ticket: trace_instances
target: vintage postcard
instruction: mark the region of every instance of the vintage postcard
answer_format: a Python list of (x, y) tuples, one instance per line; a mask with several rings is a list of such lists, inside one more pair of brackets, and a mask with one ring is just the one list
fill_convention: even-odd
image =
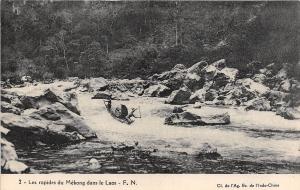
[(84, 0), (70, 1), (47, 0), (1, 0), (1, 190), (68, 189), (140, 189), (241, 190), (289, 190), (300, 189), (300, 64), (299, 55), (300, 1), (103, 1)]

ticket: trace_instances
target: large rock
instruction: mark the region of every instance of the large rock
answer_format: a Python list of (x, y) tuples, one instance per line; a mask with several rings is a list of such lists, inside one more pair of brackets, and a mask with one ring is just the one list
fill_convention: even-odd
[(107, 89), (108, 85), (108, 83), (106, 79), (101, 77), (97, 78), (91, 78), (88, 84), (88, 90), (91, 91), (103, 91)]
[(203, 68), (207, 67), (208, 65), (209, 64), (205, 61), (200, 61), (202, 62), (195, 63), (194, 65), (187, 69), (187, 71), (188, 73), (200, 75)]
[(17, 162), (18, 157), (15, 150), (14, 146), (11, 142), (7, 141), (2, 135), (0, 142), (1, 140), (1, 169), (2, 173), (14, 173), (18, 174), (23, 173), (28, 173), (29, 171), (29, 167), (26, 165), (18, 161)]
[(3, 136), (0, 141), (1, 141), (1, 167), (4, 167), (7, 161), (14, 160), (16, 160), (18, 157), (13, 144), (12, 143), (7, 141)]
[(285, 118), (286, 119), (292, 120), (296, 119), (300, 119), (300, 112), (297, 110), (293, 108), (289, 107), (281, 106), (283, 107), (279, 107), (276, 112), (276, 115), (279, 115)]
[(292, 85), (290, 80), (288, 79), (283, 80), (280, 84), (279, 89), (279, 90), (285, 92), (290, 92)]
[(222, 125), (229, 124), (230, 122), (230, 115), (229, 117), (228, 113), (215, 115), (205, 116), (201, 116), (194, 114), (190, 112), (184, 111), (186, 112), (178, 113), (173, 113), (166, 117), (164, 123), (170, 125), (189, 125), (187, 126), (194, 125), (201, 125), (199, 126), (208, 125)]
[(264, 84), (265, 83), (267, 78), (265, 74), (259, 73), (260, 74), (255, 74), (252, 78), (252, 80), (258, 83)]
[(206, 91), (205, 96), (205, 101), (213, 101), (216, 97), (217, 99), (218, 94), (217, 90), (212, 89), (208, 89), (210, 90)]
[(213, 66), (220, 70), (226, 67), (226, 60), (224, 59), (220, 59), (222, 60), (219, 60), (211, 64)]
[(186, 88), (181, 88), (181, 89), (174, 91), (173, 91), (166, 101), (166, 103), (173, 104), (187, 104), (189, 103), (189, 99), (191, 95), (191, 92)]
[(21, 114), (22, 110), (6, 102), (1, 102), (1, 112), (4, 113), (13, 113), (19, 115)]
[(77, 96), (75, 92), (69, 93), (71, 92), (63, 92), (55, 91), (50, 89), (46, 89), (41, 95), (31, 96), (21, 96), (20, 99), (25, 108), (26, 109), (33, 108), (38, 109), (43, 106), (51, 104), (58, 102), (62, 104), (68, 108), (68, 109), (77, 114), (80, 115), (80, 112), (78, 106), (78, 101)]
[(112, 94), (108, 92), (98, 92), (95, 94), (94, 95), (92, 98), (93, 99), (112, 99)]
[(187, 74), (186, 71), (171, 71), (169, 72), (173, 74), (168, 75), (170, 76), (169, 78), (162, 81), (161, 83), (166, 86), (170, 88), (173, 92), (173, 90), (178, 90), (182, 85), (183, 84)]
[(262, 84), (255, 82), (251, 79), (250, 78), (246, 78), (244, 79), (240, 79), (236, 81), (236, 85), (239, 86), (245, 87), (247, 91), (253, 92), (254, 93), (258, 95), (262, 95), (266, 93), (270, 90), (270, 88)]
[(20, 174), (24, 173), (28, 173), (30, 169), (29, 168), (28, 166), (23, 163), (16, 160), (10, 160), (9, 162), (8, 160), (2, 169), (4, 172), (5, 173)]
[(210, 145), (211, 144), (205, 143), (200, 147), (200, 149), (198, 151), (197, 156), (198, 158), (203, 159), (217, 159), (223, 157), (217, 152), (217, 148)]
[(43, 107), (38, 110), (25, 113), (21, 116), (9, 113), (2, 114), (1, 120), (1, 124), (6, 128), (10, 130), (7, 134), (7, 139), (24, 146), (25, 145), (36, 145), (40, 143), (49, 144), (59, 144), (78, 141), (80, 140), (97, 137), (96, 136), (95, 132), (89, 128), (82, 118), (76, 114), (72, 112), (59, 102)]
[(153, 85), (149, 87), (145, 90), (143, 95), (145, 96), (156, 97), (165, 97), (170, 95), (172, 91), (171, 90), (171, 89), (163, 85), (159, 84), (155, 85)]
[(289, 94), (287, 93), (286, 93), (279, 91), (271, 90), (264, 96), (270, 101), (270, 105), (273, 107), (279, 103), (282, 102), (287, 102), (289, 98)]
[(201, 102), (203, 102), (201, 103), (205, 102), (205, 96), (206, 90), (204, 89), (200, 89), (198, 90), (191, 95), (189, 99), (190, 103)]
[(252, 100), (250, 100), (247, 104), (249, 105), (244, 109), (248, 111), (249, 110), (267, 111), (268, 111), (272, 110), (271, 109), (270, 101), (269, 101), (265, 98), (256, 98)]
[(199, 89), (203, 88), (203, 87), (205, 83), (205, 82), (204, 78), (200, 76), (196, 73), (187, 73), (187, 74), (184, 80), (183, 84), (188, 87), (191, 91), (195, 91)]

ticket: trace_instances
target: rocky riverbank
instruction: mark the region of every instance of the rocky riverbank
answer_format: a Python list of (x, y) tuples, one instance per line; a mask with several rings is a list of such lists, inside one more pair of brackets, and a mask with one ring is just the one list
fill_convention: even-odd
[[(111, 97), (114, 102), (119, 102), (134, 107), (140, 104), (144, 121), (143, 125), (147, 125), (146, 120), (153, 119), (157, 120), (157, 125), (192, 127), (217, 125), (215, 126), (227, 125), (235, 121), (236, 115), (231, 112), (223, 111), (219, 113), (210, 114), (196, 111), (207, 106), (231, 107), (241, 109), (246, 112), (253, 110), (264, 111), (273, 111), (286, 119), (293, 120), (299, 120), (299, 92), (300, 86), (298, 81), (287, 76), (285, 67), (279, 68), (273, 68), (271, 64), (255, 73), (251, 73), (248, 77), (241, 78), (237, 69), (226, 67), (225, 59), (211, 64), (204, 62), (195, 63), (191, 68), (186, 68), (182, 65), (177, 65), (170, 71), (154, 75), (147, 80), (137, 79), (132, 80), (95, 78), (88, 79), (70, 78), (65, 81), (53, 81), (46, 84), (26, 82), (21, 86), (17, 86), (1, 90), (1, 144), (2, 158), (1, 167), (3, 172), (10, 173), (23, 173), (30, 172), (30, 168), (21, 162), (17, 155), (15, 147), (20, 150), (28, 149), (33, 150), (39, 147), (82, 143), (91, 139), (98, 139), (103, 140), (102, 131), (97, 129), (89, 117), (97, 117), (99, 121), (106, 123), (105, 119), (101, 120), (99, 113), (94, 115), (91, 111), (79, 106), (79, 97), (90, 97), (86, 101), (97, 101), (97, 99), (107, 99)], [(197, 151), (191, 154), (203, 158), (212, 159), (223, 157), (214, 146), (203, 142), (198, 145)], [(127, 151), (137, 150), (136, 145), (120, 144), (111, 147), (112, 151), (121, 149)], [(134, 103), (138, 98), (142, 101), (154, 99), (153, 109), (146, 108), (149, 104), (145, 105), (141, 102)], [(144, 144), (138, 150), (145, 153), (150, 146)], [(160, 152), (159, 148), (153, 147), (152, 152)], [(166, 105), (155, 108), (155, 104)], [(278, 129), (268, 129), (276, 132)], [(189, 154), (184, 150), (184, 154)], [(90, 160), (94, 165), (94, 160)], [(121, 126), (126, 128), (129, 126)]]

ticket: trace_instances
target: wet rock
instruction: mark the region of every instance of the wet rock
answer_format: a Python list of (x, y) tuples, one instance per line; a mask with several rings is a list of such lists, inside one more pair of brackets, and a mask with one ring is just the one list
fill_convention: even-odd
[(112, 99), (112, 94), (108, 92), (98, 92), (91, 98), (94, 99)]
[(34, 109), (38, 109), (43, 106), (51, 104), (58, 102), (62, 104), (68, 108), (71, 111), (79, 115), (80, 115), (80, 112), (78, 106), (78, 102), (77, 95), (75, 92), (71, 93), (67, 92), (63, 92), (55, 91), (50, 89), (46, 89), (41, 95), (31, 96), (22, 96), (21, 95), (20, 100), (24, 106), (25, 109), (34, 108)]
[(172, 112), (175, 113), (180, 113), (184, 112), (183, 108), (182, 107), (178, 107), (176, 106), (174, 107)]
[(10, 130), (7, 134), (7, 138), (14, 142), (22, 146), (29, 146), (36, 145), (38, 141), (47, 144), (61, 144), (70, 142), (74, 142), (85, 139), (97, 137), (94, 131), (89, 128), (81, 117), (76, 114), (72, 112), (60, 103), (55, 103), (41, 108), (28, 114), (29, 115), (24, 114), (21, 116), (9, 113), (2, 114), (1, 120), (1, 124), (6, 128)]
[(199, 153), (197, 155), (198, 158), (203, 159), (213, 159), (213, 160), (223, 157), (217, 152), (217, 148), (216, 148), (212, 146), (207, 143), (204, 143), (200, 149), (199, 148)]
[(10, 142), (8, 142), (3, 136), (0, 141), (1, 141), (1, 167), (4, 167), (7, 161), (14, 160), (18, 159), (18, 157), (15, 150), (14, 145)]
[(1, 141), (1, 169), (2, 173), (13, 173), (17, 174), (24, 173), (28, 173), (29, 171), (29, 167), (21, 162), (17, 161), (18, 157), (17, 155), (13, 144), (5, 139), (3, 136), (0, 141)]
[(29, 173), (30, 169), (28, 166), (21, 162), (14, 160), (9, 160), (11, 161), (7, 161), (3, 168), (3, 169), (5, 172), (6, 173), (20, 174), (23, 173)]
[(98, 160), (94, 158), (91, 158), (89, 161), (89, 166), (87, 166), (91, 169), (97, 169), (101, 167), (101, 166)]
[(202, 107), (202, 103), (200, 102), (196, 102), (193, 107), (194, 108), (201, 108)]
[(21, 114), (22, 110), (14, 106), (13, 106), (10, 104), (6, 102), (1, 102), (1, 112), (4, 113), (13, 113), (19, 115)]
[(294, 108), (282, 106), (283, 107), (279, 107), (276, 112), (276, 115), (279, 115), (286, 119), (292, 120), (296, 119), (300, 119), (300, 112)]
[(115, 145), (111, 146), (112, 150), (115, 151), (120, 151), (125, 152), (130, 151), (136, 148), (137, 144), (132, 145), (124, 144), (126, 143), (122, 143), (118, 145)]
[(230, 124), (230, 116), (227, 112), (223, 114), (210, 115), (208, 116), (202, 116), (202, 121), (205, 122), (206, 125), (223, 125)]
[(191, 95), (191, 92), (186, 88), (181, 88), (181, 89), (174, 91), (173, 91), (166, 101), (166, 103), (171, 104), (187, 104), (189, 103), (189, 99)]
[(256, 98), (252, 100), (251, 100), (246, 104), (248, 105), (245, 109), (246, 111), (251, 110), (266, 111), (270, 111), (271, 109), (270, 101), (269, 101), (265, 98)]
[(170, 125), (201, 125), (199, 126), (206, 125), (222, 125), (229, 124), (230, 122), (230, 116), (227, 114), (229, 113), (221, 114), (206, 116), (200, 116), (190, 112), (184, 111), (186, 112), (178, 113), (173, 113), (166, 117), (164, 123)]
[(148, 88), (145, 90), (143, 95), (145, 96), (156, 97), (165, 97), (170, 95), (172, 91), (170, 91), (172, 90), (164, 85), (158, 84), (157, 85), (153, 85)]

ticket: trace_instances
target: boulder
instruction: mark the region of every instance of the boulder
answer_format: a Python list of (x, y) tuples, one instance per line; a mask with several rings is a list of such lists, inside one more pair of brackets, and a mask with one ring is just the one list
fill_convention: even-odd
[(206, 90), (204, 89), (199, 89), (190, 96), (189, 101), (191, 103), (195, 103), (196, 101), (201, 102), (203, 102), (201, 103), (205, 102), (205, 96)]
[(85, 139), (97, 137), (94, 131), (91, 130), (80, 116), (72, 112), (59, 102), (53, 104), (45, 106), (35, 111), (34, 110), (21, 116), (9, 113), (2, 114), (1, 121), (2, 126), (10, 130), (6, 135), (8, 139), (23, 146), (27, 146), (36, 145), (40, 143), (49, 144), (60, 144), (77, 141)]
[(270, 100), (269, 102), (266, 98), (262, 97), (263, 98), (256, 98), (247, 102), (247, 106), (248, 105), (245, 109), (246, 111), (250, 110), (267, 111), (271, 111), (271, 109)]
[(223, 114), (218, 114), (214, 115), (204, 116), (202, 117), (202, 121), (205, 122), (206, 125), (223, 125), (230, 124), (230, 116), (227, 112)]
[(206, 91), (205, 96), (205, 101), (213, 101), (218, 95), (218, 94), (217, 90), (212, 89), (208, 89), (210, 90)]
[(229, 82), (231, 82), (235, 81), (239, 71), (237, 70), (239, 69), (224, 67), (226, 68), (224, 68), (220, 71), (219, 72), (224, 74), (228, 79), (229, 77)]
[(97, 77), (99, 78), (91, 78), (88, 84), (88, 90), (91, 91), (103, 91), (107, 89), (108, 85), (108, 83), (106, 79), (101, 77)]
[(170, 95), (172, 91), (171, 90), (170, 88), (166, 87), (167, 86), (160, 84), (156, 84), (158, 85), (153, 85), (149, 87), (146, 89), (145, 90), (143, 95), (145, 96), (156, 97), (165, 97)]
[(204, 68), (208, 66), (208, 63), (206, 61), (203, 61), (199, 62), (194, 64), (194, 65), (187, 69), (187, 73), (195, 74), (200, 75), (203, 68)]
[(186, 112), (178, 113), (173, 113), (166, 117), (164, 123), (168, 125), (201, 125), (199, 126), (208, 125), (222, 125), (229, 124), (230, 122), (230, 115), (229, 117), (228, 113), (215, 115), (205, 116), (200, 116), (190, 112), (184, 111)]
[(292, 85), (290, 80), (288, 79), (283, 80), (280, 84), (279, 89), (279, 90), (285, 92), (290, 92), (291, 90)]
[(91, 98), (94, 99), (112, 99), (112, 94), (108, 92), (98, 92)]
[(299, 111), (295, 109), (290, 107), (282, 106), (283, 107), (279, 107), (276, 112), (276, 115), (279, 115), (285, 118), (286, 119), (292, 120), (296, 119), (300, 119), (300, 113)]
[(180, 113), (184, 112), (183, 108), (182, 107), (178, 107), (176, 106), (174, 107), (172, 112), (175, 113)]
[(289, 98), (289, 95), (290, 94), (279, 91), (271, 90), (264, 96), (270, 101), (270, 105), (273, 107), (279, 103), (280, 102), (287, 102)]
[(58, 102), (62, 104), (68, 108), (71, 111), (79, 115), (80, 115), (80, 112), (78, 106), (78, 102), (77, 95), (75, 92), (69, 93), (71, 92), (63, 92), (55, 91), (50, 89), (46, 89), (41, 95), (33, 96), (22, 96), (21, 95), (20, 100), (24, 106), (25, 109), (33, 108), (35, 109), (39, 109), (40, 107)]
[(265, 74), (259, 73), (260, 74), (255, 74), (252, 78), (253, 81), (259, 83), (264, 84), (265, 83), (267, 78)]
[(186, 69), (185, 65), (181, 64), (176, 64), (173, 68), (172, 70), (185, 70)]
[(195, 108), (201, 108), (202, 107), (202, 103), (200, 102), (195, 102), (194, 106), (192, 107)]
[(19, 115), (21, 114), (22, 110), (6, 102), (1, 102), (1, 112), (4, 113), (13, 113)]
[(214, 160), (223, 157), (217, 152), (217, 148), (216, 148), (212, 146), (207, 143), (204, 143), (198, 151), (197, 156), (198, 158), (203, 159), (214, 159)]
[(269, 90), (270, 92), (270, 88), (269, 88), (266, 86), (260, 83), (254, 82), (252, 79), (248, 78), (243, 78), (245, 79), (241, 79), (237, 80), (235, 84), (238, 86), (240, 86), (244, 87), (247, 91), (255, 93), (257, 95), (262, 95), (268, 92)]
[(220, 70), (226, 67), (226, 60), (224, 59), (220, 59), (222, 60), (219, 60), (211, 64), (213, 66)]
[(166, 103), (171, 104), (187, 104), (189, 103), (189, 99), (191, 95), (191, 92), (186, 88), (181, 88), (181, 89), (173, 91), (166, 101)]
[(205, 81), (212, 81), (218, 72), (218, 70), (215, 66), (211, 65), (210, 65), (206, 67), (202, 70), (202, 72), (205, 78)]
[(205, 81), (203, 77), (201, 77), (196, 73), (187, 73), (187, 74), (184, 80), (183, 84), (188, 87), (191, 91), (195, 91), (199, 89), (203, 88)]
[(2, 170), (4, 171), (4, 173), (20, 174), (25, 173), (29, 173), (30, 169), (28, 166), (21, 162), (14, 160), (9, 160), (11, 161), (7, 161)]
[(7, 141), (3, 136), (0, 141), (1, 141), (1, 168), (4, 167), (7, 161), (14, 160), (18, 159), (18, 157), (13, 144), (12, 143)]
[(187, 75), (186, 71), (170, 71), (171, 75), (170, 73), (168, 79), (162, 80), (161, 84), (162, 84), (170, 88), (172, 91), (177, 90), (181, 87), (184, 82), (184, 81), (186, 77), (186, 73)]
[(29, 76), (22, 76), (21, 79), (22, 82), (32, 82), (32, 78)]

